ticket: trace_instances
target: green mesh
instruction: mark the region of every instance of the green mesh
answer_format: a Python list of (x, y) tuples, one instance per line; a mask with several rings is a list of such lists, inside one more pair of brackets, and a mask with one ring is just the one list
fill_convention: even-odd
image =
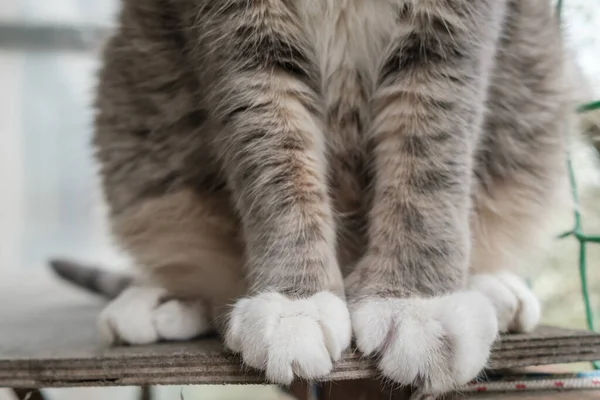
[[(567, 157), (568, 171), (574, 205), (574, 226), (571, 230), (560, 235), (559, 238), (573, 237), (579, 242), (579, 269), (581, 284), (581, 288), (585, 309), (587, 325), (590, 330), (595, 330), (595, 315), (592, 308), (589, 291), (587, 268), (587, 243), (600, 243), (600, 235), (593, 235), (584, 233), (582, 224), (582, 220), (580, 211), (579, 192), (570, 154), (568, 152)], [(600, 101), (595, 101), (581, 105), (577, 109), (577, 113), (583, 113), (595, 110), (600, 109)], [(563, 0), (558, 0), (557, 5), (557, 13), (559, 18), (562, 16)], [(600, 361), (594, 361), (593, 365), (595, 369), (600, 369)]]

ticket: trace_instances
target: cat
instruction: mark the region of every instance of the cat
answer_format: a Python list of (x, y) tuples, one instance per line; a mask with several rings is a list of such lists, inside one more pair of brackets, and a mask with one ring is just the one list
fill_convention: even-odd
[[(426, 394), (446, 393), (471, 380), (485, 367), (498, 332), (528, 332), (540, 320), (540, 303), (517, 273), (553, 236), (547, 225), (562, 203), (565, 179), (565, 126), (573, 106), (560, 23), (547, 0), (124, 0), (117, 30), (106, 46), (97, 90), (94, 147), (114, 238), (135, 262), (139, 275), (133, 283), (124, 277), (106, 293), (115, 298), (99, 316), (100, 329), (110, 341), (137, 344), (188, 339), (217, 329), (229, 350), (240, 354), (245, 364), (263, 371), (270, 382), (287, 385), (296, 378), (318, 379), (326, 376), (354, 337), (361, 353), (375, 356), (382, 376), (398, 384), (418, 386)], [(101, 291), (109, 285), (105, 273), (78, 272), (73, 265), (56, 263), (62, 274)]]

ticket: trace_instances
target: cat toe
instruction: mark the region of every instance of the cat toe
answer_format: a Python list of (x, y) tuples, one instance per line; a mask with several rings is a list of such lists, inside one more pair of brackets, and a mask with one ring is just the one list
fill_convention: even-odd
[(204, 302), (200, 300), (183, 301), (175, 299), (171, 299), (157, 307), (154, 311), (153, 315), (155, 328), (160, 338), (166, 340), (187, 340), (202, 334), (207, 333), (213, 329), (208, 318), (208, 311)]

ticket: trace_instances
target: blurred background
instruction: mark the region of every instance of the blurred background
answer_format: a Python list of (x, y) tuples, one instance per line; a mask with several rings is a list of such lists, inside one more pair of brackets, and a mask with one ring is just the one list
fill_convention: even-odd
[[(0, 0), (0, 273), (40, 271), (46, 268), (45, 259), (54, 254), (71, 256), (120, 268), (128, 261), (111, 246), (103, 216), (104, 210), (96, 182), (89, 144), (92, 126), (91, 102), (102, 41), (113, 27), (119, 4), (119, 0)], [(533, 287), (544, 303), (544, 321), (552, 325), (586, 328), (578, 269), (578, 247), (573, 237), (557, 241), (539, 274), (532, 279)], [(589, 83), (585, 89), (591, 97), (600, 97), (600, 0), (565, 0), (565, 28), (576, 59)], [(600, 234), (600, 170), (597, 164), (597, 152), (593, 147), (574, 139), (572, 155), (580, 188), (585, 231)], [(281, 398), (269, 387), (225, 388), (221, 387), (185, 387), (185, 399), (270, 399)], [(137, 396), (135, 387), (105, 389), (66, 389), (45, 391), (50, 398), (57, 400), (87, 398), (133, 399)], [(600, 314), (600, 244), (589, 246), (589, 279), (592, 303), (596, 314)], [(159, 388), (157, 399), (180, 399), (180, 388)], [(600, 119), (598, 113), (587, 115), (589, 129), (600, 138)], [(562, 226), (555, 227), (557, 234), (571, 228), (572, 221), (567, 215)], [(592, 368), (587, 363), (568, 367), (575, 369)], [(8, 392), (0, 392), (0, 399), (10, 399)]]

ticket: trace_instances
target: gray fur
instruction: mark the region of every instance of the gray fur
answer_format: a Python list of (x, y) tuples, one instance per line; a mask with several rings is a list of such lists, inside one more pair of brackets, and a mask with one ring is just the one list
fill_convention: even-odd
[[(229, 207), (233, 224), (242, 226), (247, 280), (255, 291), (271, 287), (301, 295), (324, 289), (342, 290), (335, 254), (335, 243), (345, 271), (369, 248), (358, 270), (385, 267), (393, 292), (433, 294), (459, 288), (464, 282), (471, 245), (469, 215), (499, 191), (532, 191), (525, 200), (535, 208), (555, 192), (563, 154), (562, 128), (569, 99), (563, 73), (563, 54), (558, 24), (546, 0), (495, 2), (397, 1), (395, 26), (386, 38), (365, 38), (374, 48), (381, 48), (380, 61), (366, 62), (355, 56), (356, 67), (335, 64), (330, 72), (301, 8), (293, 1), (221, 1), (201, 2), (144, 0), (124, 2), (120, 29), (108, 45), (98, 93), (95, 144), (105, 191), (118, 237), (132, 209), (139, 209), (147, 201), (186, 190), (200, 197), (215, 197), (223, 207)], [(145, 265), (142, 249), (132, 252)], [(536, 211), (534, 218), (541, 218), (545, 210)], [(127, 248), (128, 236), (118, 239)], [(375, 292), (383, 284), (372, 282)]]
[(209, 298), (219, 307), (244, 294), (271, 290), (301, 298), (327, 289), (352, 302), (368, 297), (434, 297), (464, 288), (468, 273), (511, 268), (522, 263), (551, 236), (544, 225), (558, 200), (564, 175), (564, 128), (573, 103), (559, 24), (547, 0), (225, 0), (124, 0), (118, 31), (106, 47), (98, 90), (94, 144), (115, 237), (149, 279), (168, 289), (175, 296)]

